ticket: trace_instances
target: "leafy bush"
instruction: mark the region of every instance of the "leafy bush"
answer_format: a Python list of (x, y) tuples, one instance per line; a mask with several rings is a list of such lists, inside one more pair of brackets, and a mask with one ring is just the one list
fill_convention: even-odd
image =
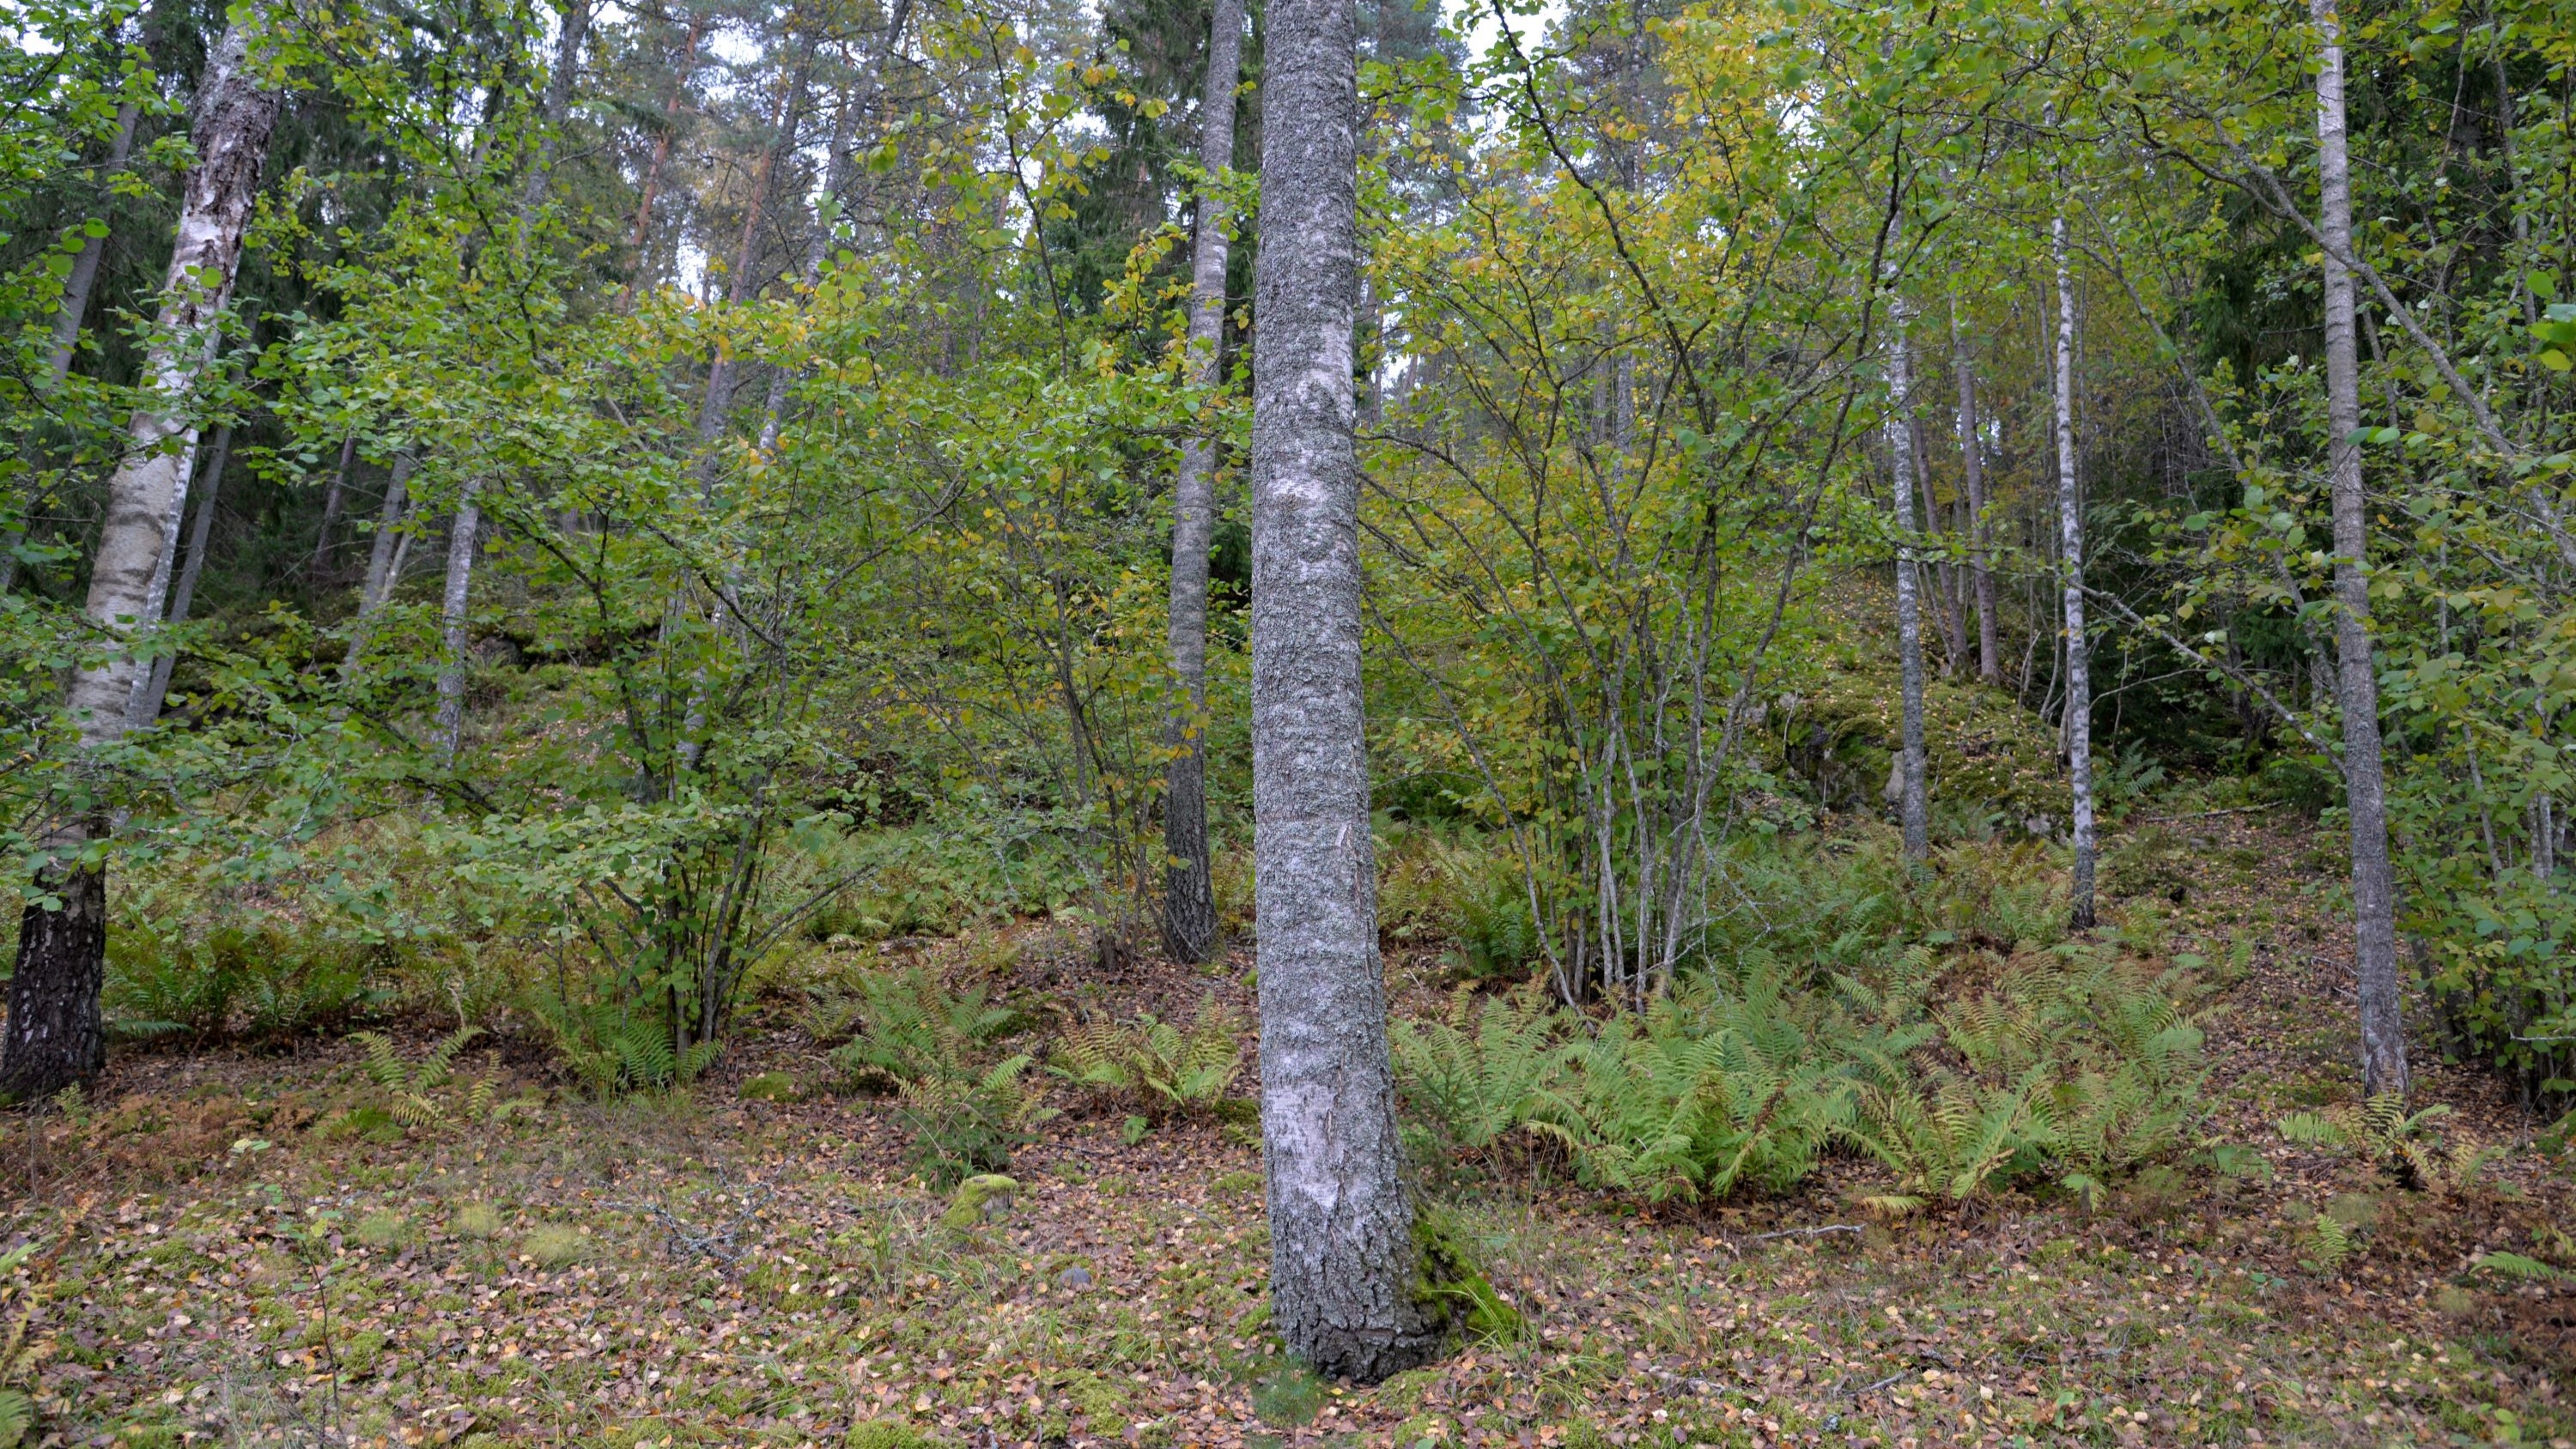
[(1131, 1023), (1100, 1021), (1072, 1023), (1059, 1035), (1050, 1053), (1049, 1072), (1096, 1092), (1134, 1099), (1160, 1114), (1213, 1108), (1240, 1075), (1244, 1064), (1238, 1038), (1242, 1023), (1214, 997), (1204, 999), (1186, 1027), (1144, 1013)]
[(547, 989), (529, 997), (530, 1010), (545, 1031), (553, 1049), (573, 1078), (601, 1096), (623, 1091), (667, 1090), (693, 1080), (713, 1064), (721, 1045), (713, 1040), (696, 1040), (682, 1047), (670, 1013), (639, 1001), (608, 998), (585, 1001), (566, 1000)]

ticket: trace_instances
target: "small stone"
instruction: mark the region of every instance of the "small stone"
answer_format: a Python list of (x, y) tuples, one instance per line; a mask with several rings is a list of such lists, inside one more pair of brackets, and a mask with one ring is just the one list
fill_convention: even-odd
[(1077, 1265), (1065, 1269), (1056, 1277), (1058, 1286), (1068, 1289), (1079, 1289), (1091, 1287), (1094, 1281), (1090, 1272), (1084, 1267)]

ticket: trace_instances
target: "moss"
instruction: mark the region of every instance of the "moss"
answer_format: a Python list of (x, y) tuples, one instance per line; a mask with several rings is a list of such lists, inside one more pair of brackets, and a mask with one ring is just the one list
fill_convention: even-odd
[(739, 1095), (746, 1100), (774, 1102), (791, 1102), (799, 1099), (801, 1091), (795, 1079), (785, 1072), (769, 1072), (754, 1076), (743, 1083)]
[(546, 1269), (558, 1269), (579, 1261), (589, 1254), (588, 1238), (577, 1229), (560, 1225), (545, 1225), (533, 1230), (522, 1243), (522, 1252)]
[(1441, 1371), (1427, 1368), (1408, 1370), (1394, 1375), (1383, 1381), (1376, 1390), (1377, 1402), (1381, 1408), (1393, 1413), (1411, 1415), (1419, 1408), (1430, 1387), (1442, 1378)]
[(1079, 1373), (1065, 1384), (1065, 1393), (1082, 1411), (1091, 1437), (1117, 1440), (1124, 1436), (1131, 1424), (1131, 1401), (1126, 1391), (1118, 1384), (1097, 1374)]
[(1516, 1341), (1527, 1332), (1524, 1316), (1503, 1300), (1486, 1277), (1476, 1269), (1456, 1227), (1447, 1214), (1426, 1204), (1416, 1210), (1414, 1234), (1419, 1258), (1414, 1298), (1433, 1317), (1469, 1339), (1502, 1342)]
[(406, 1243), (410, 1236), (410, 1221), (399, 1212), (379, 1211), (364, 1216), (354, 1227), (352, 1235), (362, 1246), (380, 1249), (396, 1247)]
[(888, 1420), (866, 1420), (855, 1424), (844, 1439), (844, 1449), (931, 1449), (938, 1441), (921, 1429), (907, 1422)]
[(965, 1229), (973, 1227), (1007, 1207), (1010, 1197), (1017, 1192), (1019, 1185), (1014, 1178), (1000, 1174), (978, 1174), (960, 1183), (949, 1207), (942, 1215), (941, 1224), (953, 1229)]

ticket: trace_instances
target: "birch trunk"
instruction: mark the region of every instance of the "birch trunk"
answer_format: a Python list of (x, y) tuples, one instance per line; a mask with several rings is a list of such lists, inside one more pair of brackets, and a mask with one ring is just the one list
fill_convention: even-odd
[(2346, 259), (2354, 257), (2341, 26), (2334, 0), (2312, 0), (2311, 14), (2320, 32), (2320, 66), (2316, 81), (2320, 182), (2329, 477), (2335, 550), (2337, 693), (2341, 712), (2355, 914), (2355, 954), (2365, 1093), (2406, 1095), (2410, 1087), (2393, 917), (2393, 883), (2388, 846), (2382, 752), (2368, 600), (2366, 496), (2356, 432), (2360, 426), (2354, 279)]
[(1907, 309), (1902, 297), (1890, 297), (1892, 335), (1889, 345), (1890, 414), (1885, 433), (1894, 472), (1895, 519), (1897, 531), (1896, 602), (1901, 679), (1901, 735), (1895, 783), (1905, 855), (1917, 861), (1928, 857), (1928, 815), (1923, 706), (1925, 684), (1921, 643), (1918, 565), (1915, 544), (1913, 452), (1910, 426), (1911, 360), (1906, 334)]
[(1971, 587), (1977, 622), (1979, 678), (1984, 683), (2000, 685), (2000, 652), (1998, 643), (1996, 595), (1991, 563), (1989, 528), (1985, 512), (1981, 435), (1973, 361), (1960, 330), (1954, 300), (1950, 315), (1954, 362), (1959, 400), (1957, 421), (1963, 468), (1963, 482), (1970, 519), (1969, 536)]
[(1426, 1360), (1437, 1348), (1438, 1328), (1414, 1292), (1420, 1258), (1401, 1172), (1377, 923), (1362, 703), (1353, 336), (1358, 277), (1356, 211), (1356, 18), (1351, 0), (1276, 0), (1269, 11), (1253, 432), (1253, 730), (1262, 1120), (1271, 1242), (1274, 1325), (1289, 1351), (1320, 1373), (1371, 1382)]
[[(1949, 544), (1939, 543), (1944, 556), (1934, 567), (1945, 653), (1940, 672), (1945, 679), (1954, 677), (1968, 654), (1956, 564), (1947, 559)], [(1944, 520), (1929, 467), (1930, 449), (1919, 415), (1908, 414), (1908, 436), (1923, 513), (1923, 528), (1927, 539), (1938, 541), (1944, 532)]]
[[(198, 163), (186, 179), (173, 252), (142, 373), (152, 396), (131, 420), (126, 458), (109, 480), (107, 509), (85, 608), (89, 621), (111, 636), (130, 639), (160, 616), (196, 438), (183, 409), (211, 354), (208, 344), (229, 297), (279, 101), (249, 70), (256, 27), (247, 20), (229, 25), (207, 60), (192, 135)], [(61, 902), (53, 911), (31, 903), (22, 915), (16, 970), (9, 987), (5, 1036), (0, 1036), (0, 1092), (20, 1099), (47, 1095), (93, 1076), (105, 1060), (98, 996), (103, 977), (105, 890), (103, 867), (75, 863), (100, 822), (71, 820), (55, 830), (46, 842), (58, 864), (39, 871), (37, 886)], [(99, 665), (73, 674), (65, 701), (84, 751), (111, 744), (127, 732), (150, 672), (130, 649), (118, 649)]]
[[(168, 623), (173, 626), (185, 623), (191, 616), (194, 593), (203, 570), (222, 478), (227, 465), (233, 430), (228, 424), (218, 430), (203, 473), (200, 499), (196, 502), (183, 565), (169, 606)], [(165, 653), (156, 659), (138, 725), (145, 727), (158, 722), (175, 665), (175, 654)]]
[(2071, 891), (2071, 927), (2078, 931), (2091, 930), (2095, 923), (2096, 846), (2091, 763), (2089, 661), (2083, 592), (2084, 547), (2073, 408), (2075, 377), (2076, 315), (2065, 218), (2062, 212), (2052, 220), (2052, 241), (2058, 304), (2053, 393), (2058, 470), (2058, 502), (2066, 660), (2065, 742), (2069, 764), (2074, 861)]
[(465, 677), (468, 662), (470, 590), (480, 528), (479, 479), (465, 484), (451, 528), (442, 603), (442, 661), (436, 684), (435, 749), (441, 766), (452, 766), (462, 742)]
[[(1169, 656), (1181, 697), (1167, 724), (1168, 763), (1164, 807), (1166, 868), (1161, 930), (1165, 949), (1177, 961), (1203, 960), (1215, 944), (1217, 924), (1213, 899), (1205, 802), (1205, 652), (1215, 453), (1212, 439), (1195, 433), (1184, 442), (1175, 485), (1168, 619)], [(1200, 117), (1199, 161), (1211, 180), (1199, 199), (1185, 368), (1192, 387), (1211, 390), (1220, 382), (1229, 222), (1215, 181), (1231, 166), (1244, 0), (1215, 0)]]
[(394, 459), (370, 554), (368, 569), (343, 664), (343, 675), (353, 672), (362, 654), (374, 615), (381, 609), (398, 579), (398, 561), (407, 549), (407, 537), (401, 533), (407, 506), (407, 486), (414, 462), (408, 453), (398, 453)]
[[(725, 299), (729, 306), (744, 301), (752, 294), (751, 273), (757, 261), (759, 241), (778, 165), (790, 151), (810, 72), (810, 47), (783, 82), (773, 124), (771, 142), (758, 163), (743, 225), (725, 282)], [(738, 366), (722, 347), (710, 365), (697, 429), (702, 452), (699, 466), (702, 491), (712, 489), (719, 468), (715, 445), (730, 411)]]

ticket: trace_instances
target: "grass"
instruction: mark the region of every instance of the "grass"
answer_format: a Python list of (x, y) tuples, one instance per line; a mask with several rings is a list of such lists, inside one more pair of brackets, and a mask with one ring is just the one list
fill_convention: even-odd
[[(1283, 1360), (1267, 1330), (1259, 1147), (1242, 1124), (1182, 1120), (1123, 1144), (1118, 1108), (1063, 1089), (1064, 1115), (1014, 1156), (1011, 1210), (946, 1227), (951, 1198), (918, 1179), (895, 1103), (863, 1096), (746, 1100), (739, 1087), (768, 1071), (816, 1081), (827, 1068), (785, 1016), (694, 1092), (598, 1104), (558, 1092), (535, 1115), (384, 1140), (317, 1130), (365, 1093), (355, 1049), (122, 1053), (79, 1124), (59, 1115), (12, 1123), (0, 1159), (20, 1187), (1, 1229), (53, 1245), (36, 1264), (39, 1432), (77, 1443), (344, 1443), (865, 1446), (1056, 1444), (1728, 1445), (2562, 1443), (2571, 1440), (2567, 1286), (2473, 1267), (2489, 1251), (2570, 1263), (2563, 1168), (2520, 1151), (2473, 1193), (2408, 1192), (2353, 1154), (2287, 1141), (2270, 1124), (2310, 1097), (2350, 1096), (2333, 964), (2295, 932), (2247, 931), (2250, 901), (2311, 910), (2295, 879), (2233, 863), (2203, 873), (2157, 927), (2172, 949), (2222, 958), (2255, 941), (2210, 1030), (2219, 1136), (2260, 1153), (2265, 1173), (2144, 1175), (2098, 1206), (2017, 1192), (1889, 1223), (1857, 1207), (1888, 1175), (1841, 1152), (1785, 1197), (1651, 1205), (1573, 1187), (1543, 1154), (1509, 1159), (1449, 1190), (1454, 1231), (1532, 1330), (1372, 1388), (1313, 1379)], [(2500, 1144), (2519, 1140), (2488, 1080), (2428, 1065), (2424, 1085)], [(1429, 942), (1390, 969), (1405, 1010), (1423, 1009), (1448, 971)], [(1208, 988), (1197, 976), (1119, 1009), (1170, 1011)], [(2346, 1229), (2350, 1256), (2321, 1265), (2318, 1221)], [(2244, 833), (2239, 845), (2296, 870), (2297, 850)]]

